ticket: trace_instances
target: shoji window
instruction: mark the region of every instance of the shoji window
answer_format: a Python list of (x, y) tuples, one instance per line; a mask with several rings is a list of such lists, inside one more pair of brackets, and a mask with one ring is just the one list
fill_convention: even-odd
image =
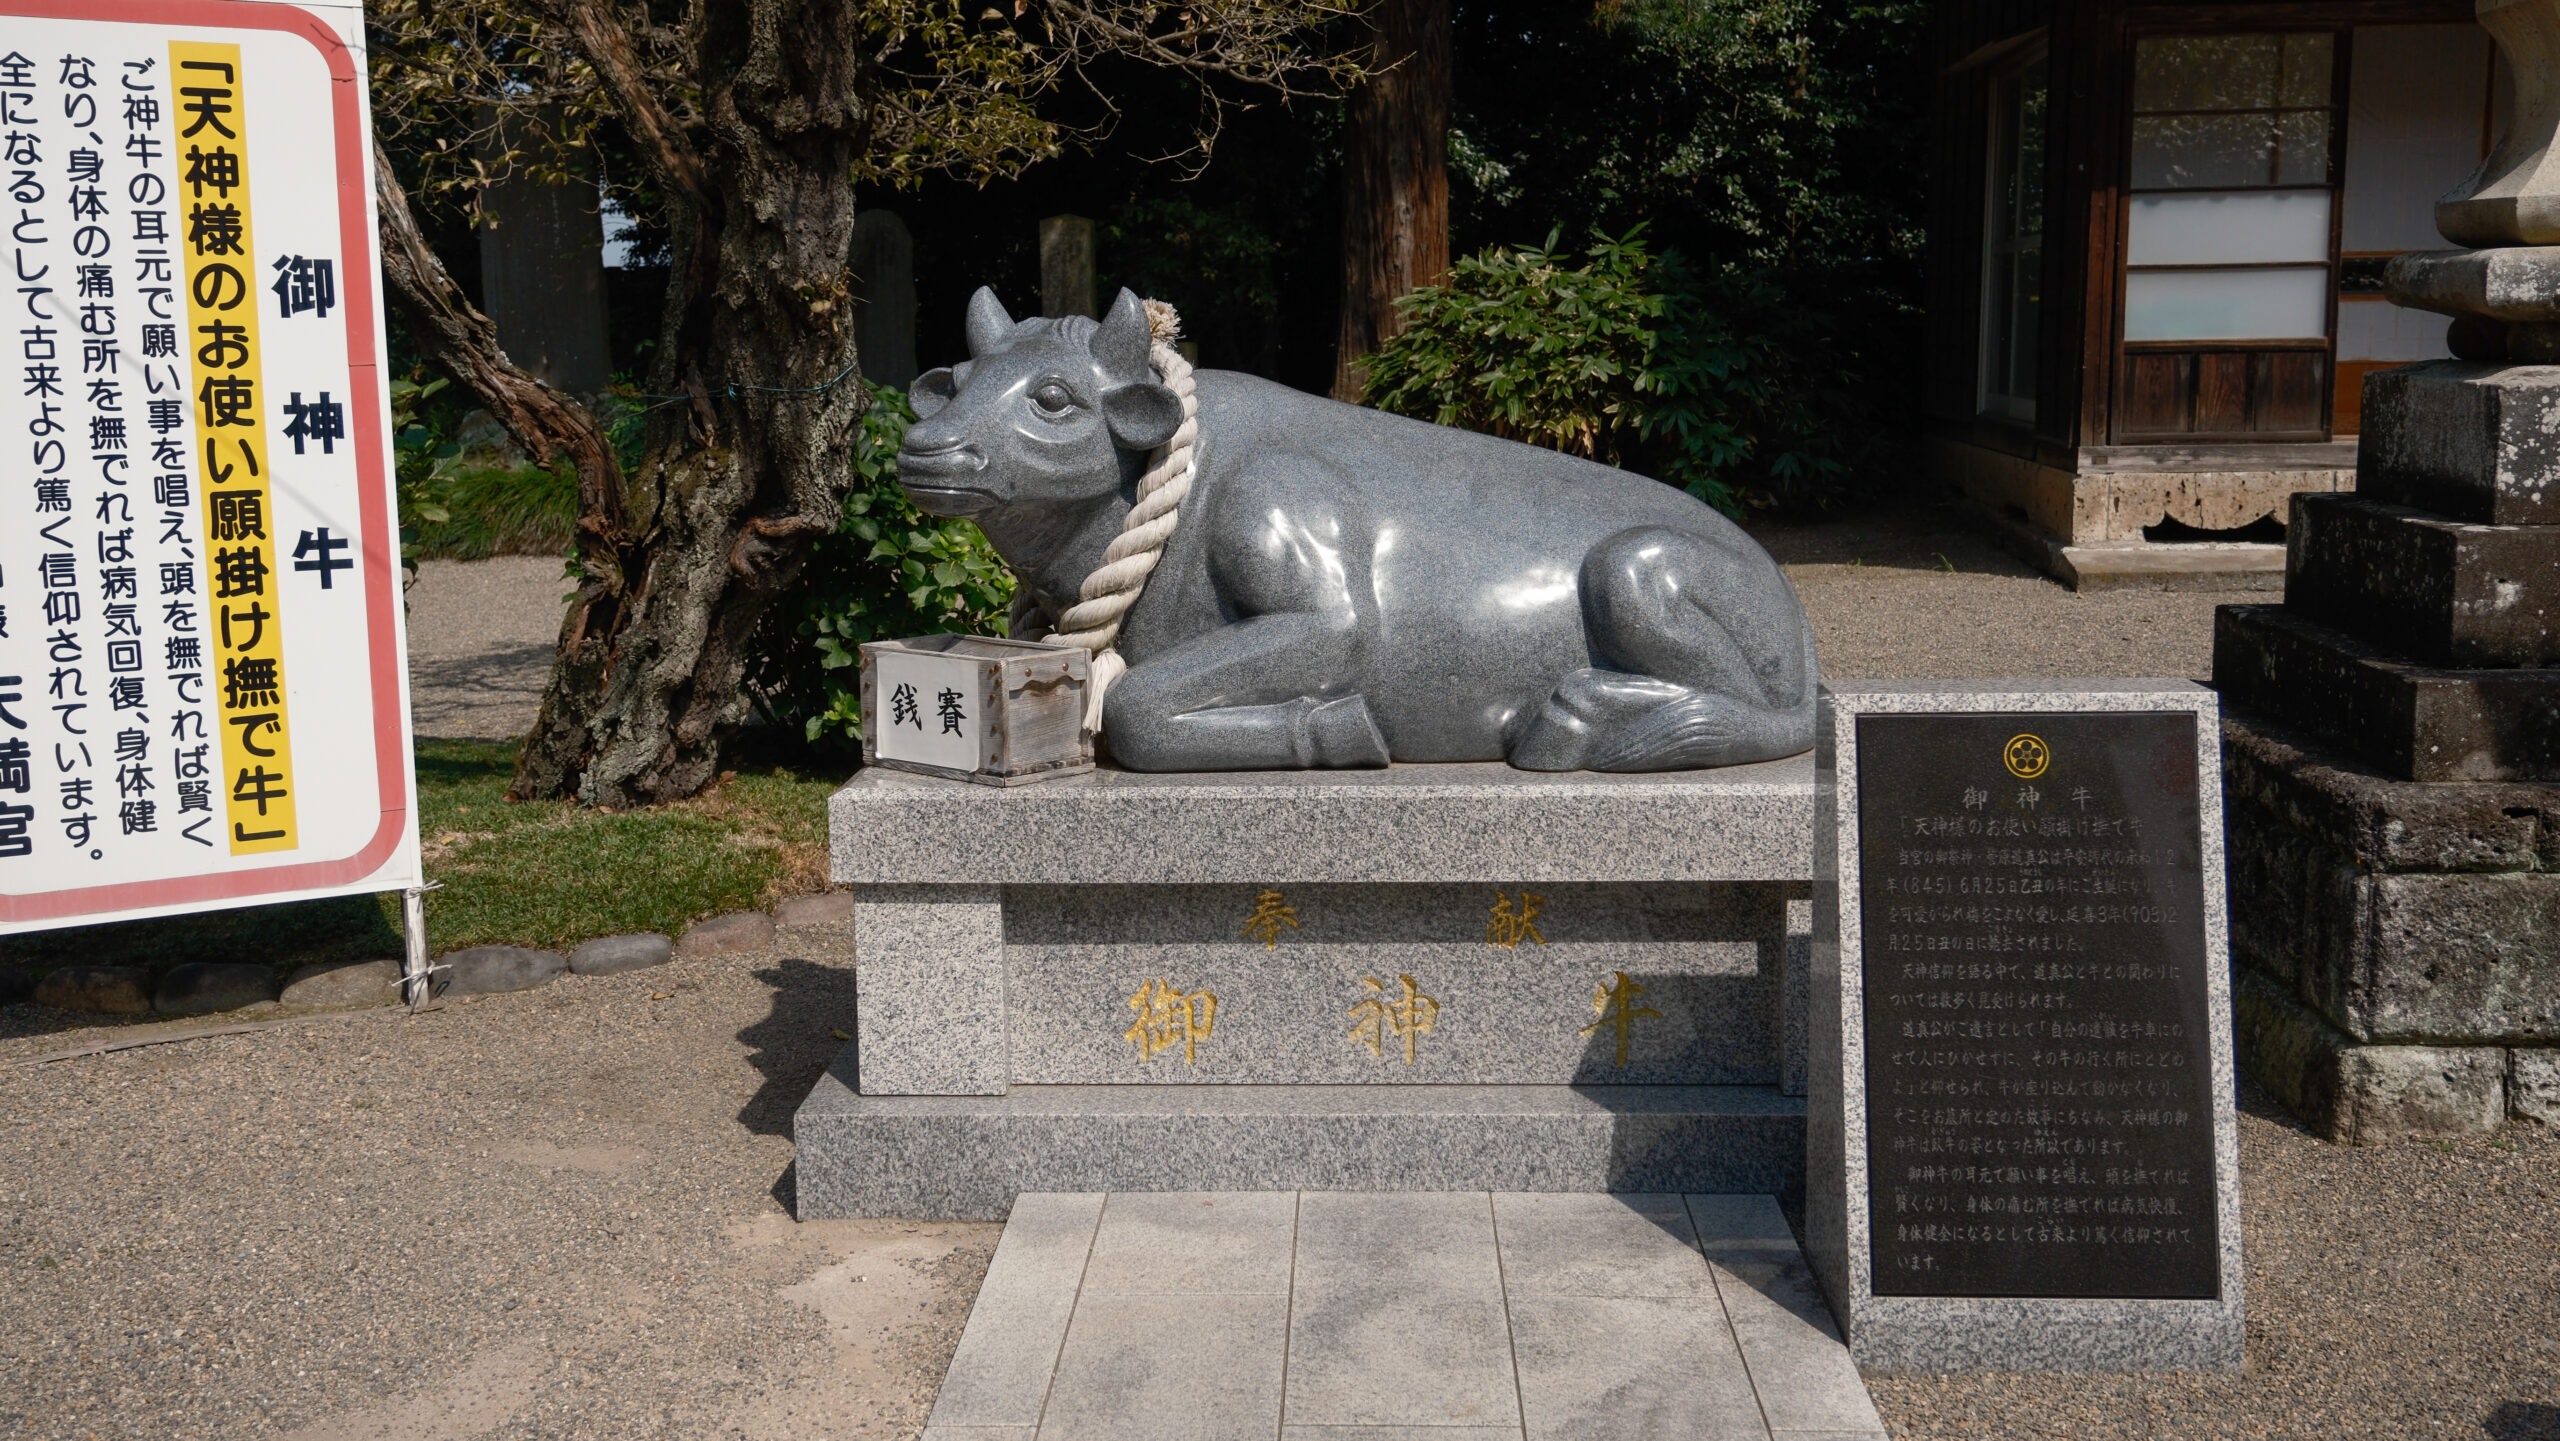
[(2136, 41), (2124, 257), (2122, 390), (2116, 423), (2117, 439), (2318, 439), (2326, 435), (2335, 240), (2339, 36), (2333, 31), (2276, 34), (2151, 36)]

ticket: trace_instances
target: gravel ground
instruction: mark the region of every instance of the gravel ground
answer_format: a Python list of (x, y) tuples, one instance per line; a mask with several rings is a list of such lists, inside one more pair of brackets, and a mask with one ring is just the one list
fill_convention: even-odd
[(1811, 525), (1754, 525), (1753, 532), (1784, 565), (1809, 613), (1824, 675), (1840, 678), (1963, 677), (2157, 676), (2203, 680), (2210, 672), (2213, 610), (2217, 605), (2272, 601), (2269, 593), (2129, 591), (2075, 593), (2009, 556), (1955, 512), (1916, 509)]
[(444, 739), (506, 739), (526, 732), (535, 718), (556, 650), (565, 597), (573, 590), (557, 557), (505, 556), (475, 562), (424, 560), (408, 593), (408, 633), (413, 723), (419, 736)]
[(788, 1118), (852, 1023), (847, 934), (788, 932), (783, 951), (686, 962), (614, 978), (567, 978), (536, 992), (455, 1002), (412, 1020), (395, 1009), (31, 1067), (24, 1058), (130, 1034), (25, 1005), (0, 1010), (0, 1203), (0, 1434), (12, 1438), (291, 1438), (295, 1441), (459, 1441), (463, 1437), (915, 1438), (997, 1237), (992, 1224), (791, 1221)]
[[(845, 935), (804, 931), (779, 950), (452, 1004), (417, 1019), (381, 1012), (36, 1066), (25, 1059), (121, 1033), (32, 1005), (0, 1009), (0, 1226), (0, 1435), (450, 1441), (468, 1437), (914, 1437), (983, 1272), (997, 1228), (953, 1223), (790, 1221), (788, 1117), (852, 1021)], [(2248, 1369), (2236, 1376), (1879, 1378), (1872, 1389), (1897, 1438), (2442, 1437), (2560, 1441), (2560, 1137), (2527, 1125), (2481, 1140), (2336, 1148), (2307, 1135), (2245, 1085), (2241, 1137), (2249, 1291)], [(2256, 596), (2123, 592), (2079, 597), (2028, 572), (1939, 512), (1759, 530), (1804, 594), (1832, 675), (2206, 674), (2213, 605)], [(477, 736), (520, 734), (537, 706), (560, 593), (556, 561), (516, 559), (428, 565), (412, 597), (413, 677), (422, 732)]]

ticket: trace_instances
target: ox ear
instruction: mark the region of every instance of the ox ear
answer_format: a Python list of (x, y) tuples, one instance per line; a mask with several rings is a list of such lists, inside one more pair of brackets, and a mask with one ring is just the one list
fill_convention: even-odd
[(926, 372), (915, 379), (908, 391), (909, 402), (918, 422), (929, 418), (949, 404), (956, 397), (957, 383), (952, 368), (944, 367)]
[(1148, 365), (1150, 330), (1141, 300), (1124, 287), (1090, 338), (1089, 349), (1107, 377), (1116, 382), (1140, 381), (1152, 375)]
[(1015, 322), (989, 287), (982, 286), (972, 296), (966, 311), (966, 340), (972, 358), (983, 357), (1003, 348), (1010, 340)]
[(1146, 452), (1166, 443), (1181, 425), (1183, 418), (1181, 402), (1168, 387), (1153, 382), (1119, 386), (1102, 395), (1102, 411), (1116, 443), (1125, 448)]

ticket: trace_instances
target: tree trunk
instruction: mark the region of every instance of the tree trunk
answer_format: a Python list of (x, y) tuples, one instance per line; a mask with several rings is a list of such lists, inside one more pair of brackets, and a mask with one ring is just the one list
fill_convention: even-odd
[(1451, 0), (1385, 0), (1368, 16), (1375, 32), (1368, 76), (1348, 99), (1344, 140), (1342, 264), (1343, 283), (1333, 398), (1357, 404), (1364, 398), (1367, 356), (1404, 327), (1394, 300), (1441, 279), (1449, 264), (1446, 140), (1453, 100)]
[(501, 350), (493, 321), (472, 305), (427, 243), (386, 155), (376, 146), (377, 202), (384, 274), (390, 290), (412, 321), (413, 335), (425, 356), (468, 389), (537, 465), (566, 457), (578, 471), (580, 496), (579, 553), (586, 578), (567, 616), (563, 645), (583, 628), (598, 599), (617, 589), (631, 555), (623, 519), (623, 477), (610, 439), (584, 408), (515, 365)]
[(868, 396), (856, 377), (849, 268), (854, 212), (848, 177), (866, 139), (855, 89), (857, 58), (848, 0), (711, 0), (701, 15), (706, 146), (699, 158), (659, 109), (599, 0), (559, 0), (554, 7), (593, 60), (634, 135), (654, 149), (675, 210), (678, 257), (652, 389), (682, 395), (653, 412), (646, 455), (623, 504), (630, 536), (625, 563), (589, 574), (564, 626), (559, 659), (510, 792), (520, 798), (571, 795), (590, 805), (622, 806), (691, 796), (718, 777), (720, 742), (746, 718), (741, 686), (749, 640), (774, 599), (795, 580), (815, 536), (835, 529), (851, 478), (850, 451)]

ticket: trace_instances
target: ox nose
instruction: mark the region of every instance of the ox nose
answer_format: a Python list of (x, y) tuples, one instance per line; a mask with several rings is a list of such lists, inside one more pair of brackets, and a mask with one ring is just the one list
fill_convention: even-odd
[(900, 478), (911, 482), (929, 478), (954, 478), (972, 475), (984, 469), (986, 463), (983, 454), (967, 442), (956, 440), (946, 444), (924, 448), (902, 448), (898, 458)]

